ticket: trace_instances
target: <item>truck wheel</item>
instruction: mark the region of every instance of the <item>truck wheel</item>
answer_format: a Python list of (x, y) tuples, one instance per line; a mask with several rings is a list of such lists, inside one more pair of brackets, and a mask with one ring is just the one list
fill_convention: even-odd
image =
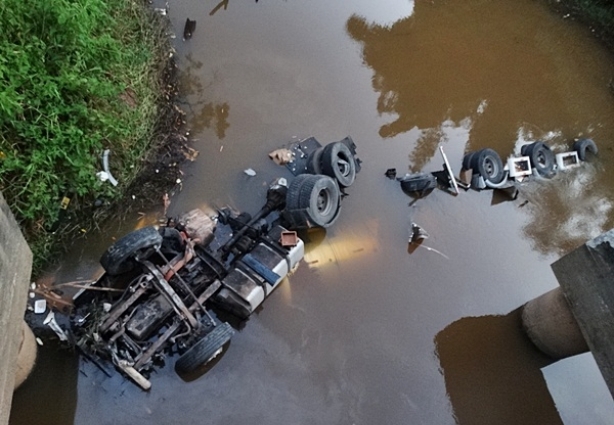
[(301, 188), (305, 181), (311, 178), (312, 175), (308, 174), (300, 174), (293, 179), (288, 188), (286, 196), (286, 208), (290, 210), (295, 209), (299, 209), (299, 196)]
[(343, 142), (335, 142), (326, 146), (322, 152), (321, 157), (321, 166), (322, 174), (335, 178), (340, 186), (344, 187), (348, 187), (352, 185), (355, 179), (356, 173), (356, 163), (351, 151)]
[(538, 174), (544, 177), (552, 177), (554, 173), (555, 157), (549, 146), (539, 140), (535, 142), (521, 147), (521, 155), (530, 157), (531, 166), (537, 170)]
[(339, 211), (340, 191), (336, 181), (329, 176), (321, 175), (312, 175), (310, 179), (306, 180), (301, 187), (298, 200), (299, 205), (299, 209), (307, 209), (307, 213), (311, 222), (322, 227), (328, 227), (335, 221), (338, 215)]
[(484, 179), (489, 181), (493, 184), (499, 184), (505, 177), (505, 173), (503, 168), (503, 164), (498, 154), (492, 149), (487, 148), (476, 152), (472, 159), (473, 165), (473, 170), (477, 173), (481, 175)]
[(577, 152), (578, 158), (582, 161), (586, 161), (586, 153), (587, 151), (594, 155), (595, 155), (599, 152), (595, 143), (592, 139), (581, 139), (573, 143), (573, 150)]
[(150, 248), (160, 248), (163, 238), (155, 227), (150, 226), (132, 232), (124, 236), (108, 248), (100, 259), (100, 263), (106, 272), (110, 275), (116, 275), (127, 272), (133, 269), (135, 264), (134, 257)]
[(224, 345), (231, 339), (235, 332), (233, 328), (226, 322), (217, 326), (204, 337), (197, 342), (184, 353), (177, 361), (175, 365), (175, 370), (181, 375), (192, 373), (215, 358), (222, 350)]
[(307, 173), (312, 174), (322, 174), (322, 169), (321, 165), (322, 153), (324, 149), (322, 146), (311, 153), (308, 157), (306, 169)]

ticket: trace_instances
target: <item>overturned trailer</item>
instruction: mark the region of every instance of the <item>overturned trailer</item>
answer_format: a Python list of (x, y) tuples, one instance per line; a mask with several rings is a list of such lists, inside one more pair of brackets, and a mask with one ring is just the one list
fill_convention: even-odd
[[(235, 332), (230, 323), (221, 319), (229, 313), (240, 320), (248, 318), (299, 263), (304, 255), (304, 244), (294, 230), (313, 227), (328, 227), (338, 219), (341, 199), (338, 177), (356, 171), (355, 149), (348, 157), (346, 148), (335, 148), (334, 152), (343, 151), (343, 158), (335, 154), (324, 168), (330, 175), (316, 173), (311, 175), (304, 167), (288, 186), (286, 178), (279, 178), (268, 188), (265, 205), (253, 216), (223, 208), (209, 214), (197, 209), (175, 219), (169, 219), (165, 226), (143, 228), (130, 233), (113, 244), (102, 256), (101, 263), (106, 272), (94, 285), (99, 290), (83, 291), (75, 299), (72, 327), (78, 347), (97, 363), (109, 361), (119, 370), (146, 391), (152, 386), (146, 375), (157, 365), (162, 364), (168, 355), (180, 354), (174, 365), (178, 374), (186, 376), (197, 372), (223, 351)], [(313, 151), (321, 147), (310, 144)]]

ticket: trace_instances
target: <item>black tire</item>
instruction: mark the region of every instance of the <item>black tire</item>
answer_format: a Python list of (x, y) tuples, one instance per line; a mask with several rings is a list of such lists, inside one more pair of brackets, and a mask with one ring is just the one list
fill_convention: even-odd
[(191, 347), (179, 358), (175, 364), (175, 370), (180, 374), (188, 374), (192, 373), (215, 358), (220, 352), (224, 345), (231, 339), (235, 332), (233, 328), (226, 322), (216, 326), (216, 327)]
[(288, 190), (286, 209), (291, 210), (301, 210), (305, 212), (307, 220), (313, 225), (324, 227), (330, 226), (336, 219), (339, 213), (340, 191), (336, 181), (331, 177), (323, 175), (307, 175), (297, 182), (297, 178), (304, 176), (300, 174), (291, 184)]
[(586, 161), (586, 153), (588, 152), (594, 155), (597, 155), (598, 151), (597, 147), (595, 143), (592, 139), (581, 139), (573, 143), (573, 150), (577, 152), (578, 158), (582, 161)]
[(354, 157), (348, 146), (341, 142), (334, 142), (324, 147), (321, 156), (321, 166), (322, 174), (335, 178), (341, 187), (348, 187), (352, 185), (355, 180), (356, 174), (356, 165)]
[(521, 155), (530, 157), (531, 166), (537, 171), (540, 176), (547, 177), (552, 177), (555, 173), (554, 169), (556, 160), (554, 154), (546, 144), (540, 141), (536, 141), (536, 142), (526, 145), (521, 148)]
[(322, 168), (321, 163), (322, 153), (324, 149), (322, 146), (314, 151), (308, 156), (306, 168), (307, 173), (312, 174), (322, 174)]
[(163, 238), (155, 227), (150, 226), (132, 232), (124, 236), (108, 248), (100, 259), (100, 263), (106, 272), (110, 275), (118, 275), (132, 270), (135, 264), (134, 257), (140, 253), (144, 252), (150, 248), (160, 248)]
[(437, 184), (436, 178), (431, 173), (414, 173), (416, 174), (407, 175), (398, 179), (404, 193), (414, 198), (422, 198), (428, 195), (436, 188)]
[(492, 149), (487, 148), (476, 152), (472, 159), (473, 167), (472, 165), (473, 171), (482, 176), (486, 182), (487, 179), (492, 184), (496, 185), (502, 182), (505, 177), (505, 173), (502, 161), (498, 154)]
[(472, 169), (472, 161), (476, 153), (477, 152), (470, 152), (468, 153), (463, 156), (462, 167), (463, 170), (467, 170)]
[(299, 209), (299, 196), (301, 188), (306, 181), (311, 178), (311, 174), (302, 174), (295, 177), (290, 184), (287, 191), (286, 196), (286, 209), (290, 210), (295, 209)]

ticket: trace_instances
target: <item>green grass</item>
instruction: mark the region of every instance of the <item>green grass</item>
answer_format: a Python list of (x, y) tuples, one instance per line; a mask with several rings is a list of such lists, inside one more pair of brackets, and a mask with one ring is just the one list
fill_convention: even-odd
[[(142, 157), (150, 144), (158, 115), (157, 110), (161, 95), (159, 75), (166, 61), (165, 38), (161, 23), (153, 18), (150, 11), (138, 0), (0, 0), (0, 187), (34, 252), (36, 261), (45, 258), (56, 238), (50, 232), (57, 224), (62, 196), (72, 193), (71, 211), (77, 214), (90, 210), (96, 198), (111, 202), (120, 198), (129, 183), (139, 171)], [(99, 181), (95, 174), (101, 170), (101, 153), (107, 148), (111, 150), (112, 174), (121, 182), (118, 187)]]

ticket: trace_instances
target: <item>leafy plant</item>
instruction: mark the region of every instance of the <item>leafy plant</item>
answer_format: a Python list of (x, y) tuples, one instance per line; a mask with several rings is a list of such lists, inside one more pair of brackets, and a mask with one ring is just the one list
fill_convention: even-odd
[[(115, 200), (139, 170), (141, 156), (149, 145), (157, 116), (159, 63), (161, 59), (164, 33), (144, 5), (134, 0), (2, 0), (0, 11), (0, 144), (0, 188), (20, 224), (36, 255), (39, 243), (47, 248), (49, 239), (47, 233), (58, 219), (61, 198), (67, 193), (73, 194), (73, 209), (86, 209), (97, 199)], [(112, 149), (112, 172), (121, 183), (117, 188), (98, 180), (96, 174), (101, 168), (101, 155), (104, 149)]]

